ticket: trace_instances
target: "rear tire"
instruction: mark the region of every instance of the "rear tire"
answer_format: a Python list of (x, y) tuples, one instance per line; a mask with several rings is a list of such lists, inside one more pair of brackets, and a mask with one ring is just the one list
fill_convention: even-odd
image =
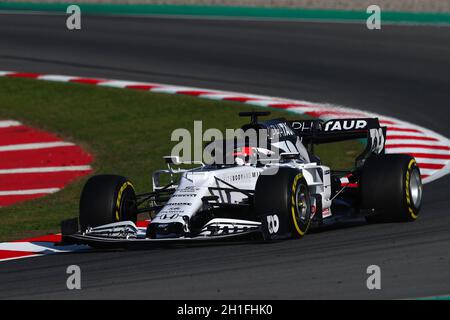
[(301, 172), (293, 168), (281, 167), (275, 175), (260, 175), (257, 181), (255, 189), (255, 210), (257, 215), (268, 214), (273, 214), (282, 215), (288, 223), (290, 231), (294, 238), (299, 238), (305, 235), (309, 227), (311, 220), (311, 200), (308, 185)]
[(90, 227), (94, 227), (120, 221), (136, 221), (137, 215), (136, 198), (134, 188), (130, 181), (124, 177), (113, 175), (98, 175), (90, 178), (86, 183), (81, 194), (79, 215), (80, 227), (82, 231)]
[(370, 158), (366, 160), (362, 171), (361, 180), (361, 208), (374, 210), (374, 214), (367, 216), (366, 219), (369, 223), (386, 222), (394, 222), (413, 221), (417, 219), (420, 210), (422, 199), (422, 185), (420, 171), (414, 158), (405, 154), (388, 154)]

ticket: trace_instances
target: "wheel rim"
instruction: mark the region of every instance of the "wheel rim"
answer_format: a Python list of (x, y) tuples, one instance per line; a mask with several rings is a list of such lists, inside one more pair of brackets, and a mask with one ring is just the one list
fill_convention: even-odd
[(308, 216), (308, 202), (306, 194), (306, 190), (305, 186), (301, 185), (296, 191), (295, 198), (296, 209), (297, 213), (297, 217), (302, 223), (306, 223), (307, 219), (308, 219), (307, 214)]
[(120, 214), (122, 219), (126, 221), (127, 220), (135, 221), (136, 206), (135, 208), (136, 203), (134, 197), (134, 192), (132, 188), (127, 188), (123, 193), (120, 204), (119, 209)]
[(420, 175), (418, 170), (413, 170), (412, 173), (410, 183), (410, 192), (411, 198), (415, 208), (418, 208), (420, 205), (422, 197), (422, 185)]

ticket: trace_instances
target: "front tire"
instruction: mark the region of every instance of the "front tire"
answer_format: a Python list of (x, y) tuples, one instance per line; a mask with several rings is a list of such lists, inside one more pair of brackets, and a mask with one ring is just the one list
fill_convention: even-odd
[(384, 222), (400, 222), (415, 221), (419, 214), (422, 201), (422, 195), (423, 191), (420, 171), (414, 158), (405, 154), (387, 154), (367, 159), (362, 171), (361, 180), (361, 205), (363, 209), (375, 210), (373, 214), (367, 216), (366, 218), (369, 223)]
[(83, 231), (90, 227), (94, 227), (120, 221), (131, 221), (135, 222), (137, 218), (136, 198), (134, 188), (131, 182), (124, 177), (113, 175), (97, 175), (90, 178), (86, 183), (83, 189), (80, 200), (79, 220), (81, 230)]
[(256, 215), (273, 214), (281, 215), (281, 221), (287, 221), (289, 232), (295, 238), (299, 238), (305, 235), (309, 227), (311, 220), (311, 200), (308, 186), (301, 172), (293, 168), (284, 167), (280, 167), (277, 173), (273, 175), (262, 175), (258, 178), (255, 189), (255, 198), (254, 200)]

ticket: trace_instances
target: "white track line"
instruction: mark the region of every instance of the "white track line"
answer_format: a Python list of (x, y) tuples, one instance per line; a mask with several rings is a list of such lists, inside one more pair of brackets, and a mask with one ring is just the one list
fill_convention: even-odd
[[(51, 253), (70, 252), (76, 246), (57, 246), (53, 243), (33, 242), (4, 242), (0, 244), (0, 250), (17, 251), (27, 252), (42, 253), (47, 253), (45, 254)], [(80, 249), (79, 245), (77, 249)]]
[(0, 152), (12, 151), (25, 150), (30, 150), (39, 149), (50, 148), (61, 147), (70, 146), (74, 146), (75, 144), (70, 142), (58, 141), (58, 142), (36, 143), (22, 144), (8, 145), (4, 146), (0, 146)]
[(49, 250), (53, 251), (55, 250), (52, 250), (47, 247), (37, 245), (30, 242), (3, 242), (5, 243), (0, 243), (0, 250), (16, 251), (33, 252), (38, 253), (40, 252), (44, 252)]
[(44, 194), (48, 194), (57, 192), (61, 189), (59, 188), (44, 188), (40, 189), (34, 189), (20, 190), (16, 190), (0, 191), (0, 196), (22, 195)]
[(19, 126), (22, 125), (20, 122), (12, 120), (3, 120), (1, 121), (0, 122), (0, 128), (6, 128), (15, 126)]
[[(386, 134), (387, 138), (389, 138), (395, 136), (400, 136), (404, 137), (400, 139), (404, 139), (427, 138), (434, 138), (429, 136), (425, 133), (409, 132), (394, 131), (390, 131), (388, 127), (388, 129)], [(428, 141), (430, 140), (426, 140), (424, 141)]]
[(24, 168), (2, 169), (0, 169), (0, 174), (11, 174), (32, 173), (47, 173), (54, 172), (75, 171), (89, 171), (93, 168), (89, 165), (82, 165), (80, 166), (70, 166), (48, 167), (44, 167)]
[(134, 86), (140, 86), (149, 85), (149, 83), (136, 82), (126, 81), (120, 81), (112, 80), (110, 81), (109, 81), (98, 84), (98, 86), (105, 87), (124, 88), (127, 86), (133, 85)]
[(411, 147), (419, 149), (429, 149), (442, 150), (446, 150), (450, 152), (450, 146), (439, 144), (432, 144), (414, 143), (408, 144), (410, 143), (397, 143), (399, 144), (385, 143), (386, 149), (409, 148), (411, 148)]
[(227, 98), (237, 97), (236, 96), (236, 95), (229, 94), (225, 93), (215, 93), (211, 92), (211, 93), (199, 95), (199, 97), (212, 100), (223, 100)]
[(418, 158), (415, 160), (419, 163), (440, 164), (445, 165), (447, 164), (449, 160), (444, 159), (440, 159), (422, 158)]
[(439, 171), (439, 169), (428, 169), (420, 168), (419, 166), (421, 175), (429, 175), (433, 174), (437, 171)]
[(74, 77), (59, 75), (43, 75), (38, 77), (41, 80), (53, 81), (58, 82), (68, 82), (68, 81), (73, 79)]
[(35, 254), (27, 255), (23, 256), (15, 257), (0, 259), (0, 262), (2, 262), (6, 261), (22, 259), (34, 257), (43, 256), (44, 254), (37, 253)]
[(393, 139), (391, 138), (386, 140), (385, 146), (388, 147), (391, 145), (404, 144), (413, 144), (431, 146), (431, 145), (442, 146), (450, 146), (448, 145), (443, 145), (443, 141), (429, 141), (425, 140), (407, 139)]
[(411, 148), (407, 147), (409, 148), (392, 148), (395, 149), (395, 153), (420, 153), (433, 154), (437, 154), (450, 155), (450, 150), (431, 149), (427, 148), (422, 148), (414, 147), (416, 148)]

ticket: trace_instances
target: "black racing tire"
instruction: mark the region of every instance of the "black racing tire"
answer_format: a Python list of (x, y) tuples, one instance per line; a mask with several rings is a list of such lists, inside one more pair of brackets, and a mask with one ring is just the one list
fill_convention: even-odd
[(374, 212), (365, 217), (369, 223), (400, 222), (416, 221), (421, 207), (423, 190), (420, 171), (414, 158), (409, 155), (403, 154), (388, 154), (372, 157), (366, 160), (362, 170), (360, 183), (361, 187), (361, 207), (366, 210), (371, 210)]
[(94, 227), (106, 224), (122, 221), (131, 221), (136, 222), (137, 218), (136, 196), (134, 188), (131, 182), (125, 177), (113, 175), (97, 175), (90, 178), (86, 183), (82, 191), (80, 200), (79, 215), (80, 228), (83, 231), (90, 227)]
[(288, 222), (290, 231), (294, 238), (299, 238), (305, 235), (309, 227), (311, 220), (311, 200), (308, 185), (301, 172), (293, 168), (285, 167), (280, 167), (277, 173), (273, 175), (260, 175), (257, 181), (255, 189), (255, 197), (254, 202), (256, 215), (271, 213), (276, 213), (284, 216)]

